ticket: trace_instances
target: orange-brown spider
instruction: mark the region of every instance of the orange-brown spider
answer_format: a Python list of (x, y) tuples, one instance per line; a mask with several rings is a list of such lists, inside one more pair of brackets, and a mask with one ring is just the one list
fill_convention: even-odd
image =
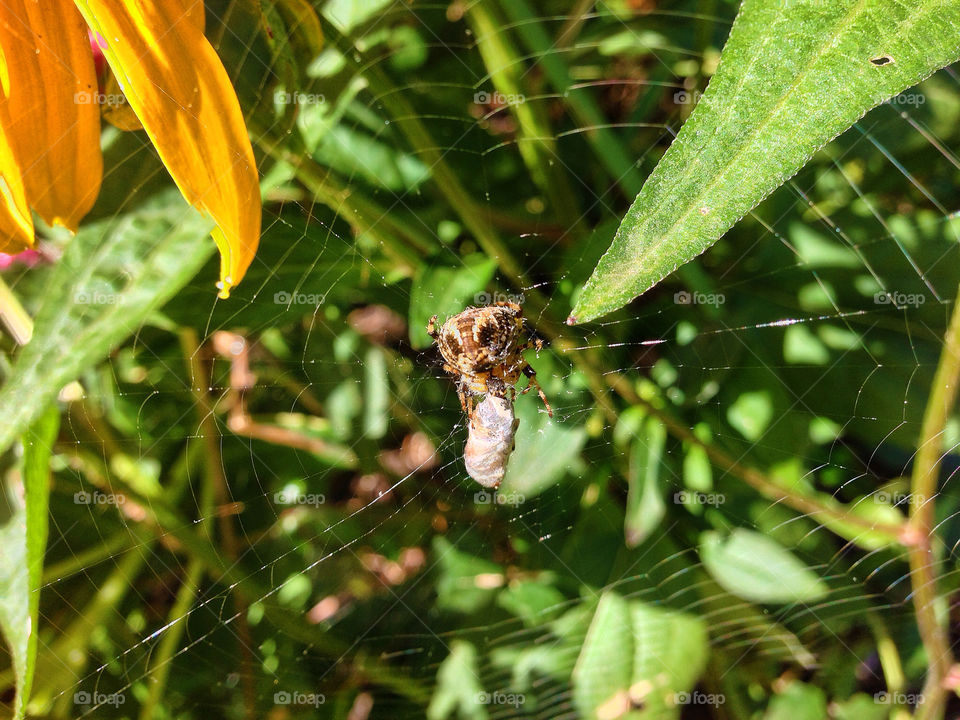
[(524, 394), (532, 388), (536, 389), (549, 415), (553, 416), (552, 409), (536, 378), (536, 372), (523, 357), (523, 352), (529, 348), (542, 349), (542, 340), (530, 338), (525, 331), (523, 314), (520, 305), (510, 302), (499, 302), (493, 305), (482, 307), (469, 307), (460, 313), (446, 320), (438, 331), (436, 325), (437, 315), (432, 317), (427, 327), (428, 334), (435, 339), (445, 362), (443, 370), (457, 377), (458, 394), (463, 410), (471, 417), (473, 410), (473, 396), (491, 394), (501, 398), (514, 397), (516, 384), (522, 374), (529, 378), (528, 386), (519, 393)]

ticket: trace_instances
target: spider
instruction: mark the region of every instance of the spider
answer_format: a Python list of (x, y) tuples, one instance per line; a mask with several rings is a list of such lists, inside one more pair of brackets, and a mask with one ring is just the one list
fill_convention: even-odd
[(446, 320), (438, 331), (436, 325), (437, 315), (432, 317), (427, 327), (428, 334), (436, 341), (445, 362), (443, 370), (457, 376), (458, 394), (462, 408), (470, 418), (473, 413), (473, 395), (491, 394), (497, 397), (512, 399), (516, 392), (514, 386), (522, 374), (529, 378), (529, 384), (519, 394), (526, 394), (532, 387), (536, 389), (550, 417), (554, 415), (545, 394), (536, 379), (536, 372), (524, 359), (523, 352), (529, 348), (542, 349), (542, 340), (525, 337), (522, 308), (514, 302), (499, 302), (493, 305), (482, 307), (469, 307), (460, 313)]

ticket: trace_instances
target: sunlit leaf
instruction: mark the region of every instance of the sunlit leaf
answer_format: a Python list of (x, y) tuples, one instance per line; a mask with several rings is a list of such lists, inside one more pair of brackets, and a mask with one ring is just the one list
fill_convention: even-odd
[(439, 536), (434, 539), (433, 550), (440, 573), (437, 585), (437, 606), (443, 609), (465, 613), (475, 612), (489, 603), (502, 582), (501, 568), (496, 564), (470, 554), (456, 548), (445, 538)]
[[(594, 615), (572, 674), (574, 704), (582, 718), (591, 720), (601, 717), (621, 717), (630, 707), (629, 687), (631, 683), (635, 648), (630, 607), (628, 602), (615, 592), (607, 591), (601, 598)], [(607, 712), (601, 716), (601, 709)]]
[(441, 664), (437, 676), (437, 687), (426, 713), (427, 720), (444, 720), (449, 717), (462, 718), (469, 720), (481, 720), (488, 717), (484, 701), (485, 695), (479, 682), (478, 655), (475, 647), (470, 643), (463, 640), (454, 640), (450, 645), (450, 653)]
[(781, 692), (777, 693), (771, 702), (763, 720), (820, 720), (828, 716), (826, 695), (821, 688), (794, 680)]
[(690, 702), (689, 690), (693, 689), (706, 666), (709, 653), (709, 642), (705, 621), (700, 617), (638, 602), (631, 602), (632, 625), (635, 641), (635, 650), (632, 685), (642, 710), (636, 718), (647, 720), (677, 716), (679, 707)]
[(799, 1), (786, 4), (773, 0), (747, 0), (742, 6), (709, 87), (624, 218), (612, 244), (578, 297), (569, 322), (587, 322), (622, 306), (710, 246), (753, 207), (794, 174), (809, 160), (813, 153), (856, 121), (867, 111), (960, 57), (960, 4), (918, 3), (892, 4), (881, 0)]
[(680, 707), (689, 701), (689, 694), (705, 668), (709, 650), (706, 626), (701, 618), (633, 600), (626, 600), (610, 590), (601, 597), (572, 675), (574, 702), (581, 717), (588, 719), (629, 718), (633, 720), (666, 720), (679, 717)]
[(84, 227), (73, 239), (54, 270), (44, 301), (36, 317), (33, 338), (23, 349), (0, 392), (0, 450), (5, 449), (54, 398), (63, 386), (77, 377), (81, 371), (104, 357), (114, 346), (140, 327), (148, 313), (158, 309), (194, 275), (214, 250), (201, 240), (209, 232), (211, 223), (167, 194), (158, 198), (157, 204), (134, 213)]

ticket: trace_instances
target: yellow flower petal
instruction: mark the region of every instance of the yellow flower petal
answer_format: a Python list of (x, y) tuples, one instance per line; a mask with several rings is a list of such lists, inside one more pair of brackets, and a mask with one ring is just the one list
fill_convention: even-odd
[(128, 103), (120, 86), (112, 72), (107, 67), (106, 72), (107, 76), (103, 84), (103, 95), (106, 102), (101, 102), (100, 109), (102, 119), (123, 131), (131, 131), (142, 130), (143, 126), (139, 119)]
[(96, 105), (97, 82), (87, 31), (82, 17), (70, 3), (29, 0), (3, 0), (0, 4), (0, 43), (5, 61), (6, 88), (4, 128), (14, 157), (21, 171), (29, 205), (49, 224), (61, 224), (74, 231), (96, 200), (102, 176), (99, 111)]
[(181, 192), (189, 202), (210, 215), (219, 227), (213, 236), (221, 251), (221, 297), (228, 297), (230, 288), (241, 280), (255, 253), (260, 233), (261, 205), (256, 166), (238, 100), (225, 70), (202, 31), (202, 12), (180, 0), (74, 0), (92, 29), (100, 36), (102, 50), (128, 100)]
[(28, 207), (22, 178), (7, 139), (2, 107), (6, 102), (0, 97), (0, 252), (15, 253), (33, 245), (34, 234), (32, 217)]

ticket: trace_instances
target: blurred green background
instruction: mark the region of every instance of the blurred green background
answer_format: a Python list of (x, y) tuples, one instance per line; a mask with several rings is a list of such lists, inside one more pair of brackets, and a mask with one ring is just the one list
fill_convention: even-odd
[[(216, 300), (217, 258), (142, 133), (103, 132), (107, 172), (101, 198), (75, 242), (89, 246), (87, 292), (120, 293), (158, 237), (170, 240), (163, 262), (210, 257), (199, 273), (61, 397), (33, 703), (38, 717), (155, 718), (823, 718), (895, 718), (915, 703), (927, 667), (912, 611), (906, 550), (880, 528), (897, 528), (910, 506), (909, 468), (958, 281), (960, 79), (950, 67), (865, 116), (707, 252), (622, 311), (584, 327), (563, 327), (575, 294), (608, 246), (620, 219), (708, 83), (738, 6), (731, 2), (489, 0), (445, 3), (333, 0), (315, 5), (324, 36), (322, 50), (289, 17), (307, 3), (206, 0), (207, 32), (233, 79), (247, 117), (265, 189), (264, 230), (257, 259), (229, 301)], [(424, 325), (496, 298), (517, 300), (546, 349), (528, 356), (556, 413), (549, 420), (534, 392), (517, 399), (517, 445), (498, 495), (485, 494), (463, 471), (464, 416)], [(957, 584), (956, 455), (947, 455), (936, 507), (941, 611), (950, 614)], [(61, 287), (56, 258), (69, 240), (51, 230), (37, 265), (11, 264), (2, 275), (32, 314)], [(70, 356), (75, 330), (100, 310), (73, 297), (52, 350)], [(15, 495), (21, 460), (15, 451), (1, 460), (8, 492)], [(960, 425), (952, 418), (942, 442), (946, 454), (960, 442)], [(4, 336), (0, 368), (6, 376), (17, 348)], [(13, 677), (6, 662), (0, 675), (10, 703)]]

